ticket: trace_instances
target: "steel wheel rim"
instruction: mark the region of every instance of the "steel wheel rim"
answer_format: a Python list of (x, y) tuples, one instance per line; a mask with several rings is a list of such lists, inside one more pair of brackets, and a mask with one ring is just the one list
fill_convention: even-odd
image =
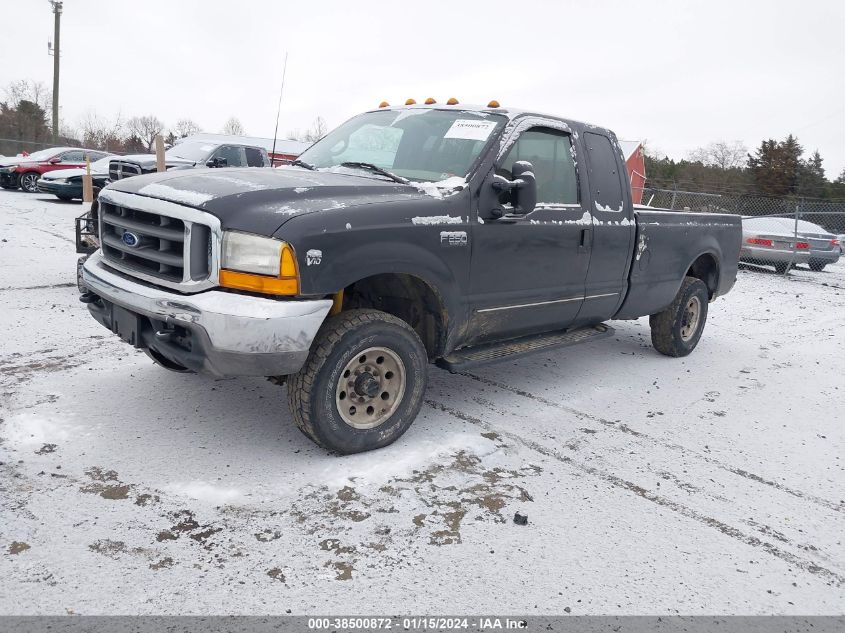
[(697, 297), (691, 297), (685, 307), (680, 331), (681, 337), (683, 341), (689, 341), (694, 335), (697, 330), (700, 319), (701, 311), (701, 300)]
[(359, 352), (346, 364), (339, 376), (335, 393), (335, 402), (337, 410), (345, 423), (354, 428), (362, 430), (375, 428), (385, 423), (396, 411), (402, 402), (406, 385), (406, 370), (403, 362), (396, 352), (384, 347), (372, 347)]
[(21, 182), (22, 188), (28, 192), (32, 192), (36, 191), (36, 185), (37, 177), (31, 174), (27, 174), (22, 177)]

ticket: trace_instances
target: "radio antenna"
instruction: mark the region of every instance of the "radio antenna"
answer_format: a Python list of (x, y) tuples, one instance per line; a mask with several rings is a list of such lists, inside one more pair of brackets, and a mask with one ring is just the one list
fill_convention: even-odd
[(284, 62), (282, 79), (278, 104), (276, 121), (275, 126), (273, 143), (271, 155), (271, 167), (275, 157), (276, 142), (278, 133), (278, 129), (282, 99), (285, 82), (286, 70), (288, 55), (286, 50)]

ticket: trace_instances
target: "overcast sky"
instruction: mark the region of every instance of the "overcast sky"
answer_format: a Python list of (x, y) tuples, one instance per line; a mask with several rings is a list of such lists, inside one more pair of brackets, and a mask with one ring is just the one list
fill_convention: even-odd
[[(89, 109), (104, 116), (154, 114), (169, 125), (186, 116), (210, 132), (219, 132), (228, 117), (237, 116), (251, 135), (272, 137), (285, 50), (290, 52), (279, 134), (308, 127), (318, 114), (332, 127), (385, 99), (392, 104), (431, 96), (443, 102), (452, 95), (465, 103), (484, 103), (495, 97), (501, 104), (563, 115), (613, 128), (622, 139), (647, 139), (650, 145), (677, 159), (713, 140), (741, 140), (752, 150), (763, 139), (796, 134), (807, 151), (820, 150), (829, 179), (845, 169), (845, 1), (667, 1), (447, 2), (349, 2), (226, 0), (145, 0), (141, 2), (65, 0), (62, 33), (61, 116), (72, 127)], [(34, 79), (52, 85), (52, 58), (46, 53), (54, 22), (48, 0), (0, 0), (0, 87), (16, 79)]]

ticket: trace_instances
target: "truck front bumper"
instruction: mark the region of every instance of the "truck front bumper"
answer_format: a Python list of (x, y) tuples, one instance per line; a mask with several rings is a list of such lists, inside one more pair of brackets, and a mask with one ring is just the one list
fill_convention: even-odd
[(166, 291), (116, 272), (105, 265), (101, 252), (95, 252), (83, 266), (83, 283), (98, 299), (88, 304), (89, 311), (97, 321), (137, 348), (146, 349), (162, 364), (218, 376), (275, 376), (296, 373), (305, 362), (313, 339), (331, 307), (332, 300), (277, 300), (215, 290), (189, 295)]

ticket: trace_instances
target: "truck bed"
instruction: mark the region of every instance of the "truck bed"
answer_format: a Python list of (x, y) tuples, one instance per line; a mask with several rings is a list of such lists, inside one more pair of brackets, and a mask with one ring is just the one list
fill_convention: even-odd
[(712, 294), (711, 299), (726, 293), (732, 288), (736, 278), (738, 254), (741, 246), (741, 217), (734, 215), (676, 211), (635, 206), (634, 213), (637, 228), (635, 246), (629, 274), (629, 286), (626, 299), (615, 318), (626, 319), (659, 312), (671, 303), (687, 272), (700, 257), (712, 257), (717, 263), (717, 276), (716, 291)]

